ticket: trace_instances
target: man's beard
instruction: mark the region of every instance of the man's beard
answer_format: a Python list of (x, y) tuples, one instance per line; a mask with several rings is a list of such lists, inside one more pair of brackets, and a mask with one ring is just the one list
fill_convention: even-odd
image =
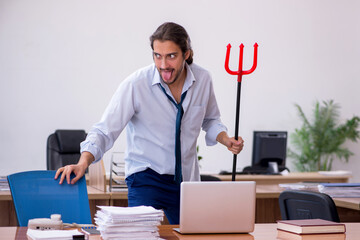
[(162, 76), (161, 72), (164, 71), (165, 71), (171, 70), (173, 75), (175, 71), (175, 69), (167, 69), (169, 68), (165, 69), (158, 69), (160, 76), (164, 83), (167, 83), (165, 84), (170, 85), (176, 82), (179, 78), (185, 69), (185, 60), (180, 71), (177, 71), (173, 81), (169, 82), (165, 81)]

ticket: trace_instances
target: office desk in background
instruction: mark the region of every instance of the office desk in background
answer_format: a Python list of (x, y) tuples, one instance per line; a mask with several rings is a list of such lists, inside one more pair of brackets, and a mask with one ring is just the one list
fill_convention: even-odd
[[(245, 174), (240, 174), (236, 175), (235, 180), (238, 181), (255, 181), (257, 184), (262, 185), (274, 184), (285, 183), (308, 182), (319, 182), (340, 183), (344, 183), (349, 182), (349, 178), (352, 176), (346, 175), (323, 175), (317, 172), (291, 172), (286, 175), (267, 175)], [(219, 178), (223, 181), (231, 181), (233, 176), (229, 175), (213, 175)]]
[[(163, 225), (159, 226), (159, 233), (161, 238), (169, 240), (225, 240), (223, 239), (232, 240), (273, 240), (277, 239), (277, 233), (276, 224), (256, 224), (254, 232), (247, 234), (212, 234), (190, 235), (181, 235), (172, 230), (175, 227), (179, 227), (176, 225)], [(6, 240), (11, 240), (15, 239), (20, 240), (28, 240), (26, 233), (27, 231), (27, 227), (0, 227), (0, 233), (1, 239)], [(346, 240), (355, 240), (359, 239), (360, 231), (360, 223), (345, 223), (346, 227)], [(95, 236), (91, 236), (89, 240), (99, 240), (101, 239), (99, 235)], [(313, 240), (317, 240), (316, 235), (313, 235)]]
[[(97, 210), (98, 210), (96, 206), (127, 206), (127, 192), (119, 192), (115, 193), (105, 192), (99, 190), (93, 187), (87, 186), (90, 209), (92, 218), (93, 218)], [(17, 223), (15, 211), (10, 191), (0, 191), (0, 226), (17, 226)]]
[[(256, 192), (256, 223), (272, 223), (281, 218), (280, 210), (278, 200), (280, 194), (284, 189), (279, 188), (278, 184), (283, 183), (312, 182), (317, 182), (344, 183), (349, 182), (350, 175), (324, 175), (317, 172), (291, 172), (287, 175), (254, 175), (242, 174), (236, 175), (236, 181), (256, 181), (257, 185)], [(335, 200), (339, 215), (341, 221), (348, 222), (360, 222), (360, 198), (356, 199), (347, 199)], [(214, 175), (224, 181), (231, 181), (231, 175)]]
[[(256, 223), (271, 223), (277, 220), (281, 219), (280, 208), (278, 203), (278, 199), (280, 194), (285, 189), (280, 188), (278, 184), (269, 184), (265, 185), (257, 185), (256, 190)], [(336, 205), (339, 216), (341, 222), (360, 222), (360, 198), (333, 198)]]
[[(315, 173), (291, 173), (287, 176), (273, 175), (237, 175), (236, 180), (253, 181), (257, 181), (256, 196), (256, 223), (272, 223), (281, 218), (278, 202), (278, 198), (282, 190), (277, 184), (282, 183), (306, 181), (329, 182), (348, 182), (349, 176), (326, 176)], [(91, 214), (93, 216), (97, 210), (96, 205), (114, 206), (127, 206), (127, 192), (104, 192), (90, 186), (88, 186), (88, 192)], [(360, 198), (335, 198), (334, 201), (337, 206), (341, 222), (360, 222)], [(15, 211), (12, 202), (10, 191), (2, 191), (0, 194), (0, 226), (17, 226)], [(218, 175), (225, 180), (231, 180), (231, 176)]]
[[(257, 185), (256, 192), (256, 223), (274, 223), (276, 220), (281, 219), (280, 209), (278, 203), (278, 198), (282, 190), (278, 185)], [(97, 210), (96, 205), (122, 206), (127, 206), (127, 193), (123, 192), (105, 193), (91, 187), (88, 187), (88, 192), (91, 214), (93, 216)], [(341, 222), (360, 222), (360, 198), (334, 198), (340, 218)], [(9, 192), (0, 192), (0, 226), (17, 226), (15, 213), (10, 194)]]
[[(349, 182), (349, 178), (352, 176), (346, 175), (323, 175), (317, 172), (291, 172), (287, 175), (269, 175), (247, 174), (239, 174), (235, 176), (236, 181), (254, 181), (258, 184), (262, 185), (267, 184), (292, 183), (307, 181), (308, 182), (318, 182), (341, 183), (345, 183)], [(224, 181), (231, 181), (232, 179), (231, 174), (227, 175), (211, 174), (217, 177)], [(106, 178), (106, 184), (109, 185), (109, 175)], [(123, 178), (115, 176), (114, 179), (123, 180)]]

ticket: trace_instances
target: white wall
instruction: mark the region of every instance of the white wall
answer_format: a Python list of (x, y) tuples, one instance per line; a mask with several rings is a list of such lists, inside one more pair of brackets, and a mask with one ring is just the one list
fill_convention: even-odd
[[(258, 67), (253, 74), (244, 76), (242, 87), (240, 133), (246, 141), (245, 149), (238, 157), (238, 170), (251, 163), (252, 130), (286, 130), (290, 133), (300, 124), (293, 104), (298, 102), (309, 115), (315, 101), (332, 99), (341, 104), (341, 120), (360, 115), (359, 107), (360, 71), (359, 65), (360, 49), (360, 2), (355, 0), (305, 0), (301, 1), (287, 0), (224, 0), (220, 1), (192, 0), (173, 1), (163, 0), (102, 1), (88, 0), (0, 0), (0, 152), (0, 176), (19, 171), (46, 168), (46, 138), (56, 129), (88, 129), (99, 119), (113, 93), (121, 81), (135, 70), (152, 62), (148, 38), (159, 25), (166, 21), (174, 21), (186, 27), (192, 39), (196, 62), (212, 72), (216, 93), (224, 122), (232, 135), (234, 131), (236, 88), (236, 77), (228, 75), (224, 69), (226, 45), (232, 43), (231, 68), (236, 70), (239, 44), (244, 42), (244, 69), (251, 68), (253, 53), (253, 44), (258, 41), (259, 47)], [(233, 156), (222, 146), (206, 147), (202, 134), (199, 140), (200, 152), (204, 159), (201, 164), (203, 172), (217, 172), (221, 170), (231, 170)], [(355, 154), (346, 165), (341, 162), (335, 163), (334, 169), (352, 170), (354, 174), (352, 181), (360, 181), (357, 173), (360, 169), (360, 143), (347, 143)], [(112, 151), (124, 150), (125, 138), (124, 133), (114, 148), (105, 155), (106, 167)], [(291, 159), (287, 160), (291, 169)]]

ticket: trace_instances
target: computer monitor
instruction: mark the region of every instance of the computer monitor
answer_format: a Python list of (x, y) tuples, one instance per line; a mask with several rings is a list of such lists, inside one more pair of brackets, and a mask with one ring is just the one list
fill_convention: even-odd
[(253, 144), (252, 163), (251, 167), (244, 168), (243, 172), (254, 173), (266, 173), (275, 174), (286, 169), (285, 165), (286, 161), (287, 141), (287, 131), (254, 131), (253, 136)]

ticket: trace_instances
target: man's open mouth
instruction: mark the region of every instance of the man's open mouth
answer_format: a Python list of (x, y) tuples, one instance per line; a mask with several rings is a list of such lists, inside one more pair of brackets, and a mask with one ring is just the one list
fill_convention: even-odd
[(161, 70), (161, 76), (164, 81), (169, 81), (171, 79), (173, 71), (173, 69), (170, 70), (168, 69), (164, 70)]

